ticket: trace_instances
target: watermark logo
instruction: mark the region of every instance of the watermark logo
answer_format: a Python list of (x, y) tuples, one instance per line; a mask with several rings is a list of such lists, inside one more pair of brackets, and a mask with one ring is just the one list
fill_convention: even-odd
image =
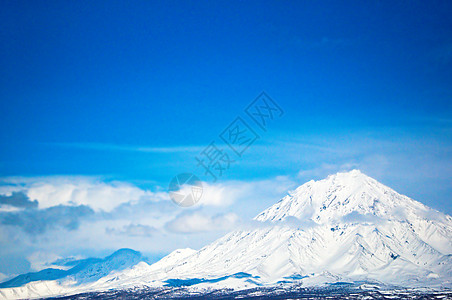
[[(202, 169), (203, 176), (207, 176), (215, 183), (230, 167), (234, 163), (243, 156), (247, 149), (261, 138), (258, 132), (267, 131), (267, 125), (271, 122), (282, 116), (284, 113), (280, 106), (263, 91), (259, 96), (244, 109), (245, 114), (236, 117), (218, 136), (224, 144), (222, 147), (214, 140), (202, 151), (195, 157), (198, 168)], [(197, 203), (202, 197), (203, 190), (201, 181), (193, 173), (183, 173), (173, 178), (169, 186), (169, 193), (172, 200), (180, 206), (185, 207), (191, 206)]]
[(202, 184), (198, 177), (193, 174), (189, 173), (181, 173), (173, 178), (169, 185), (168, 189), (170, 197), (176, 204), (183, 207), (187, 207), (192, 206), (198, 202), (202, 198), (203, 189)]

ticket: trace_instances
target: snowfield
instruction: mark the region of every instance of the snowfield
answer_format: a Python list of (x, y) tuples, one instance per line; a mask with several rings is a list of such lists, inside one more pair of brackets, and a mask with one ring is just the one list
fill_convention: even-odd
[(235, 291), (259, 288), (275, 288), (279, 286), (324, 287), (340, 284), (349, 284), (354, 286), (403, 287), (418, 289), (449, 290), (452, 286), (452, 218), (398, 193), (357, 170), (332, 175), (323, 180), (307, 182), (255, 217), (256, 226), (232, 232), (198, 251), (187, 249), (176, 250), (158, 262), (148, 265), (137, 251), (123, 249), (104, 259), (90, 261), (66, 271), (37, 273), (22, 275), (10, 281), (0, 284), (0, 297), (5, 299), (42, 297), (114, 290), (141, 289), (182, 288), (188, 292), (205, 293), (209, 291), (231, 289)]

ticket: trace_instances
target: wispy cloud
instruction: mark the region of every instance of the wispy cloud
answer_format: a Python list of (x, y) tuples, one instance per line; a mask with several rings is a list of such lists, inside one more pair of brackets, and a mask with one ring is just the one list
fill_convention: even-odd
[(46, 143), (46, 145), (68, 148), (85, 149), (89, 150), (108, 151), (119, 151), (134, 152), (157, 153), (174, 153), (197, 152), (202, 151), (206, 146), (179, 146), (161, 147), (151, 146), (129, 145), (114, 144), (102, 143)]
[(131, 223), (132, 224), (122, 226), (121, 228), (117, 228), (107, 227), (106, 229), (106, 233), (126, 236), (137, 237), (149, 237), (153, 235), (158, 231), (155, 227), (147, 225)]
[(235, 213), (219, 214), (214, 216), (210, 216), (200, 212), (196, 211), (194, 212), (182, 213), (172, 220), (165, 225), (166, 229), (172, 232), (185, 234), (188, 233), (194, 233), (210, 231), (229, 230), (233, 229), (237, 225), (239, 221), (239, 217)]

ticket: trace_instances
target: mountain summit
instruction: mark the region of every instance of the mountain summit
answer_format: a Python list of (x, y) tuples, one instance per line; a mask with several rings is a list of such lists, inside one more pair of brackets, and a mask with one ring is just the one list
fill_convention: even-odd
[(289, 217), (294, 217), (304, 221), (308, 220), (320, 225), (338, 225), (354, 221), (366, 224), (370, 222), (379, 223), (390, 221), (396, 221), (408, 224), (419, 237), (430, 244), (439, 251), (446, 254), (452, 254), (452, 218), (428, 207), (419, 202), (400, 194), (357, 170), (335, 174), (319, 181), (310, 181), (302, 185), (275, 204), (258, 215), (255, 219), (259, 221), (282, 221)]
[[(198, 288), (244, 288), (291, 283), (307, 286), (341, 283), (371, 282), (379, 284), (412, 287), (452, 288), (452, 218), (398, 193), (357, 170), (336, 174), (319, 181), (310, 181), (302, 185), (275, 204), (256, 216), (253, 222), (255, 226), (236, 230), (197, 251), (189, 249), (177, 250), (153, 265), (141, 262), (128, 269), (111, 273), (88, 285), (84, 289), (95, 290), (129, 288), (143, 286), (159, 287), (164, 286), (192, 286)], [(57, 294), (64, 290), (69, 291), (74, 290), (74, 284), (60, 281), (52, 286), (47, 282), (31, 283), (19, 288), (0, 290), (0, 295), (20, 295), (28, 298), (30, 291), (38, 291), (43, 285), (47, 294), (51, 291)], [(84, 287), (78, 286), (76, 290), (80, 291)]]
[(345, 216), (353, 212), (364, 215), (372, 215), (385, 218), (393, 218), (400, 213), (399, 208), (408, 209), (412, 211), (423, 210), (421, 211), (429, 210), (424, 205), (398, 193), (362, 173), (358, 170), (354, 170), (346, 173), (338, 173), (320, 181), (311, 181), (299, 187), (274, 205), (264, 211), (256, 217), (256, 220), (263, 221), (280, 221), (289, 216), (291, 216), (301, 219), (310, 219), (319, 224), (323, 224), (340, 221)]

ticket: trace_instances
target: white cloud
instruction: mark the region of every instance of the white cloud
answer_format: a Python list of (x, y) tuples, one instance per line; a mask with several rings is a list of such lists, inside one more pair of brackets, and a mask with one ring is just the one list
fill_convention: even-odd
[(10, 194), (15, 191), (24, 191), (29, 198), (38, 201), (40, 209), (48, 208), (53, 206), (62, 205), (86, 205), (92, 208), (96, 211), (111, 211), (120, 204), (137, 201), (144, 198), (155, 201), (168, 200), (167, 193), (161, 192), (154, 193), (148, 190), (144, 190), (130, 183), (117, 181), (106, 182), (94, 177), (70, 176), (52, 176), (48, 177), (20, 178), (21, 177), (12, 178), (4, 178), (1, 180), (4, 185), (0, 187), (0, 194)]
[(120, 228), (113, 228), (107, 227), (106, 230), (107, 233), (112, 234), (122, 235), (136, 237), (148, 237), (153, 235), (159, 231), (155, 228), (155, 227), (147, 225), (131, 223), (131, 224), (123, 226)]
[(242, 187), (237, 185), (233, 185), (226, 183), (211, 184), (204, 182), (203, 185), (203, 193), (199, 205), (222, 206), (228, 206), (235, 202), (235, 201), (240, 195), (242, 191)]
[(51, 264), (57, 260), (63, 258), (53, 253), (47, 252), (38, 251), (33, 253), (26, 258), (30, 262), (30, 266), (31, 270), (35, 271), (39, 271), (46, 268), (61, 268), (61, 267)]
[(287, 190), (296, 184), (287, 176), (278, 176), (273, 178), (265, 180), (247, 181), (227, 181), (219, 183), (203, 183), (203, 194), (199, 204), (207, 206), (229, 206), (239, 201), (244, 201), (251, 202), (257, 198), (264, 197), (272, 197), (275, 202), (278, 200), (277, 195), (287, 192)]
[(307, 169), (302, 170), (298, 172), (297, 177), (301, 178), (307, 181), (314, 179), (321, 179), (325, 178), (329, 175), (334, 174), (338, 172), (348, 171), (359, 168), (359, 164), (351, 162), (346, 163), (337, 164), (331, 163), (321, 163), (318, 167)]
[(265, 221), (249, 220), (241, 223), (238, 229), (245, 230), (253, 230), (261, 228), (286, 227), (297, 229), (301, 229), (305, 230), (309, 228), (315, 227), (320, 225), (309, 219), (302, 219), (292, 216), (287, 216), (283, 220), (269, 221), (270, 220)]
[(222, 214), (214, 216), (209, 216), (200, 212), (196, 211), (196, 212), (185, 213), (181, 214), (166, 224), (166, 229), (172, 232), (181, 233), (194, 233), (210, 231), (226, 230), (230, 230), (236, 226), (239, 222), (239, 218), (236, 214), (232, 213)]
[(343, 222), (350, 223), (362, 223), (364, 222), (372, 224), (380, 224), (384, 222), (385, 222), (385, 220), (375, 215), (369, 214), (361, 214), (358, 212), (354, 211), (342, 217), (341, 221)]

